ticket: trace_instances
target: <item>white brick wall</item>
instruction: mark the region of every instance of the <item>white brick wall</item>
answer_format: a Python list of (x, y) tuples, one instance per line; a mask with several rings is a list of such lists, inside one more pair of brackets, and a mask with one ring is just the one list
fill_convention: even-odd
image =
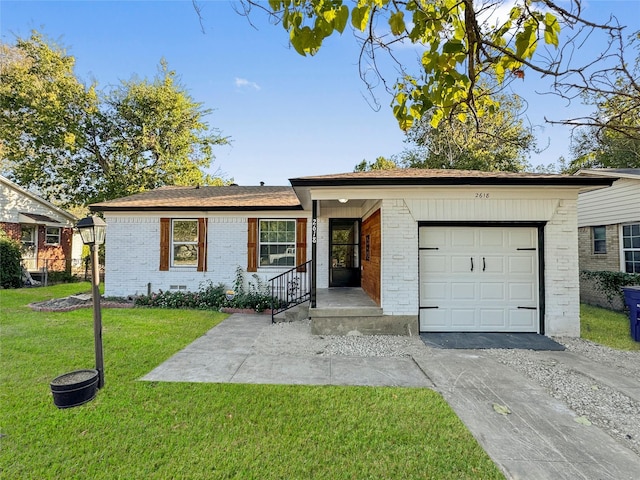
[(418, 250), (418, 226), (402, 199), (383, 200), (381, 212), (382, 246), (382, 256), (381, 275), (382, 279), (381, 302), (385, 315), (417, 315), (419, 306)]
[(546, 301), (545, 334), (553, 336), (580, 336), (578, 247), (578, 238), (576, 200), (560, 200), (555, 213), (545, 227), (545, 277)]
[[(329, 282), (329, 267), (328, 263), (329, 259), (329, 219), (326, 217), (317, 218), (316, 272), (316, 288), (328, 288)], [(311, 237), (309, 233), (309, 246), (311, 248)], [(309, 249), (309, 256), (311, 253), (311, 249)]]
[[(203, 282), (222, 283), (229, 287), (233, 285), (238, 265), (245, 271), (245, 281), (253, 281), (254, 272), (246, 273), (247, 259), (247, 220), (249, 216), (267, 218), (292, 218), (281, 214), (257, 215), (253, 214), (246, 217), (226, 216), (210, 216), (208, 223), (208, 245), (207, 272), (197, 272), (195, 268), (172, 268), (168, 271), (159, 271), (160, 251), (160, 218), (172, 216), (165, 214), (154, 216), (127, 216), (108, 213), (105, 217), (107, 224), (105, 295), (110, 296), (122, 297), (147, 293), (149, 283), (152, 292), (169, 290), (171, 286), (185, 286), (188, 291), (197, 291)], [(259, 268), (256, 275), (264, 282), (286, 270), (278, 268)], [(307, 256), (311, 259), (311, 243), (310, 222), (307, 222)], [(195, 218), (199, 215), (185, 214), (183, 218)]]

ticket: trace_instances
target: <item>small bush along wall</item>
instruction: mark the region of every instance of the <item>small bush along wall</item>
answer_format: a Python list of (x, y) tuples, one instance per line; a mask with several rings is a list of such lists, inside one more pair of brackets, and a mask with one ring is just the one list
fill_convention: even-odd
[(21, 255), (20, 244), (16, 241), (10, 238), (4, 231), (0, 229), (0, 287), (5, 288), (18, 288), (22, 286), (21, 277), (22, 273), (21, 264)]
[(594, 281), (596, 288), (607, 300), (611, 304), (615, 298), (619, 298), (624, 306), (624, 296), (622, 290), (624, 286), (640, 285), (640, 274), (631, 274), (622, 272), (606, 271), (581, 271), (582, 278)]
[(203, 283), (197, 292), (171, 291), (162, 291), (139, 297), (135, 300), (135, 306), (143, 306), (165, 308), (183, 308), (219, 310), (223, 308), (249, 309), (260, 312), (271, 308), (271, 295), (269, 286), (254, 273), (252, 281), (245, 282), (244, 272), (239, 266), (236, 270), (236, 277), (232, 289), (227, 288), (223, 283), (215, 285), (210, 282)]

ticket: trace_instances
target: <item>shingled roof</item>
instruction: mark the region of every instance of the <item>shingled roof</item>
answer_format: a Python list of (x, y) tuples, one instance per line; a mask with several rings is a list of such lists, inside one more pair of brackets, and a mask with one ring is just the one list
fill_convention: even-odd
[(199, 211), (286, 210), (301, 210), (302, 207), (292, 188), (285, 186), (205, 186), (199, 187), (187, 186), (166, 186), (150, 191), (144, 192), (130, 196), (90, 205), (91, 211), (180, 211), (195, 210)]
[(540, 173), (487, 172), (483, 171), (445, 169), (415, 169), (406, 169), (375, 170), (363, 172), (353, 172), (329, 175), (309, 176), (290, 179), (291, 184), (295, 187), (310, 186), (354, 186), (399, 185), (544, 185), (586, 185), (603, 185), (607, 183), (594, 179), (578, 178), (571, 175)]
[(286, 186), (209, 186), (200, 187), (168, 186), (126, 197), (90, 205), (91, 211), (249, 211), (272, 210), (303, 210), (301, 199), (307, 204), (308, 196), (307, 187), (437, 186), (458, 185), (547, 186), (600, 187), (610, 185), (613, 180), (594, 176), (581, 176), (549, 174), (468, 171), (464, 170), (406, 169), (394, 169), (344, 173), (338, 174), (302, 177), (290, 179), (293, 188)]

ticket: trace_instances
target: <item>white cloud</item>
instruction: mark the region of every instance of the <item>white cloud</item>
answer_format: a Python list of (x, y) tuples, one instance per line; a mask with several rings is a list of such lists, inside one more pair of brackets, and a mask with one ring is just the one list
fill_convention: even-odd
[(247, 88), (257, 90), (261, 90), (261, 86), (256, 83), (243, 78), (240, 78), (236, 77), (235, 80), (235, 86), (238, 88)]

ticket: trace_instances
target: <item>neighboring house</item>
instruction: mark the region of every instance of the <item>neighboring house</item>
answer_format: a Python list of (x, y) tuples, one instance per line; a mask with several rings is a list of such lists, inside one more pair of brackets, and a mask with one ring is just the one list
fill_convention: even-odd
[(352, 329), (367, 333), (468, 332), (532, 332), (551, 335), (579, 336), (579, 295), (576, 205), (579, 191), (610, 186), (612, 179), (544, 174), (518, 174), (443, 170), (399, 169), (297, 178), (290, 180), (292, 187), (168, 187), (90, 206), (93, 211), (103, 212), (107, 225), (105, 296), (124, 296), (161, 290), (197, 290), (203, 281), (232, 285), (237, 267), (264, 280), (311, 260), (313, 276), (310, 314), (313, 322), (319, 306), (315, 304), (318, 289), (360, 287), (378, 304), (381, 315), (374, 317), (337, 318), (334, 325), (324, 317), (325, 331), (344, 332), (345, 322), (352, 322)]
[(0, 175), (0, 227), (14, 240), (21, 242), (22, 248), (22, 266), (30, 272), (38, 272), (44, 269), (48, 271), (71, 271), (72, 258), (73, 228), (76, 221), (76, 217), (23, 188), (4, 177)]
[[(584, 169), (576, 174), (585, 177), (596, 177), (612, 179), (612, 187), (600, 190), (584, 192), (579, 195), (578, 206), (579, 265), (581, 271), (610, 271), (640, 274), (640, 169)], [(581, 278), (581, 302), (622, 310), (624, 306), (620, 298), (615, 298), (611, 304), (604, 295), (595, 288), (593, 280)]]

